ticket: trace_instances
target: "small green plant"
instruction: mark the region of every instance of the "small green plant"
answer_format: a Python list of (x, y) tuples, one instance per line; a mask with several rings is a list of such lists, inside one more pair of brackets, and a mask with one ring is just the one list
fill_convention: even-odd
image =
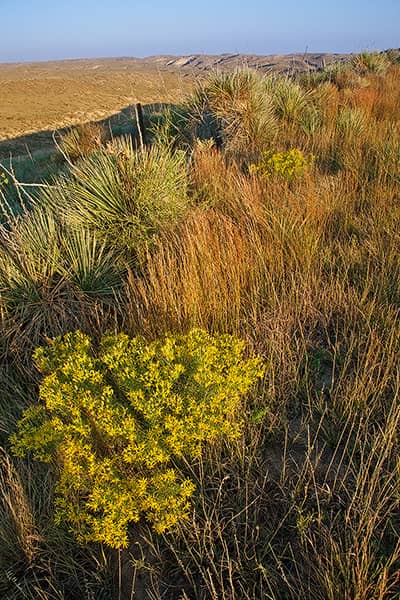
[(5, 172), (1, 172), (0, 175), (0, 187), (4, 186), (9, 184), (9, 180)]
[(92, 352), (90, 339), (79, 331), (56, 339), (48, 346), (37, 349), (34, 356), (38, 366), (46, 375), (40, 387), (40, 402), (26, 411), (12, 440), (15, 455), (24, 455), (31, 450), (36, 459), (46, 462), (54, 461), (60, 472), (57, 489), (56, 522), (68, 522), (80, 542), (98, 541), (113, 547), (122, 547), (128, 545), (128, 525), (144, 517), (152, 522), (156, 531), (161, 532), (175, 524), (187, 514), (194, 485), (190, 479), (180, 478), (175, 461), (198, 458), (205, 443), (210, 443), (224, 436), (233, 439), (240, 434), (242, 423), (239, 407), (242, 397), (263, 373), (259, 358), (243, 359), (244, 343), (228, 335), (212, 336), (201, 330), (192, 330), (188, 335), (167, 337), (148, 344), (141, 338), (130, 338), (124, 334), (104, 336), (97, 354)]
[(290, 181), (296, 178), (304, 175), (308, 168), (312, 166), (314, 159), (314, 155), (305, 156), (301, 150), (295, 148), (289, 151), (275, 152), (271, 150), (263, 153), (261, 161), (255, 164), (251, 164), (249, 168), (250, 173), (260, 175), (264, 178), (268, 178), (274, 176), (278, 176)]

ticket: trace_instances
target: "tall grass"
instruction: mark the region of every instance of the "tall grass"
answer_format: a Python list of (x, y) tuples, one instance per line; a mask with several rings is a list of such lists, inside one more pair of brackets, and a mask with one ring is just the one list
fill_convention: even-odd
[(95, 123), (85, 123), (69, 129), (61, 138), (59, 145), (59, 149), (64, 156), (70, 161), (74, 162), (90, 154), (101, 147), (105, 142), (107, 138), (107, 133), (103, 125)]
[[(171, 140), (167, 133), (151, 151), (138, 152), (126, 141), (115, 141), (75, 165), (70, 173), (46, 191), (37, 207), (11, 219), (1, 232), (0, 257), (3, 398), (0, 413), (5, 450), (2, 456), (1, 498), (0, 589), (9, 598), (82, 598), (103, 597), (164, 599), (235, 600), (395, 600), (400, 594), (399, 446), (400, 352), (400, 218), (399, 65), (390, 64), (378, 69), (378, 58), (366, 59), (299, 82), (256, 74), (213, 75), (186, 104), (183, 128), (198, 127)], [(198, 462), (175, 465), (198, 486), (191, 519), (160, 537), (145, 526), (132, 530), (132, 547), (115, 557), (102, 548), (77, 548), (65, 533), (51, 527), (52, 473), (37, 472), (35, 466), (10, 458), (6, 441), (24, 407), (36, 398), (36, 375), (29, 357), (32, 347), (66, 329), (83, 328), (91, 335), (112, 327), (154, 338), (167, 331), (183, 332), (194, 326), (241, 336), (251, 350), (263, 355), (266, 377), (244, 408), (247, 426), (241, 439), (214, 445)], [(248, 166), (265, 151), (279, 152), (295, 148), (316, 156), (314, 168), (295, 179), (250, 175)], [(132, 259), (132, 248), (140, 248), (140, 265)]]

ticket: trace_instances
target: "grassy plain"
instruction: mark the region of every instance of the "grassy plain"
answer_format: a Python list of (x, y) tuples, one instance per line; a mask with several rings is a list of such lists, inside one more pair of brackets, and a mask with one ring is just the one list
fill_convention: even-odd
[[(22, 186), (20, 211), (15, 214), (8, 200), (13, 181), (2, 182), (3, 226), (0, 237), (1, 382), (0, 593), (9, 600), (113, 599), (190, 600), (397, 600), (400, 596), (400, 228), (400, 67), (396, 57), (364, 54), (346, 65), (294, 79), (245, 71), (209, 76), (188, 98), (154, 120), (150, 148), (141, 148), (137, 138), (116, 138), (67, 156), (60, 176), (34, 192)], [(240, 410), (246, 421), (239, 438), (210, 444), (197, 459), (175, 461), (174, 466), (196, 486), (188, 517), (169, 531), (157, 534), (144, 518), (130, 525), (130, 545), (117, 550), (98, 544), (78, 545), (65, 523), (54, 525), (54, 487), (63, 457), (59, 455), (49, 466), (13, 455), (9, 439), (25, 408), (36, 402), (41, 377), (32, 361), (32, 351), (53, 337), (79, 328), (97, 341), (108, 330), (155, 340), (167, 332), (184, 335), (194, 326), (215, 333), (229, 333), (245, 341), (247, 353), (261, 355), (266, 373), (260, 385), (244, 400)], [(76, 504), (87, 503), (91, 490), (76, 496)], [(111, 451), (102, 446), (99, 459)]]
[(127, 108), (121, 119), (129, 113), (129, 107), (138, 102), (145, 104), (181, 101), (184, 94), (192, 87), (192, 79), (190, 75), (158, 68), (157, 65), (147, 64), (143, 65), (133, 59), (101, 59), (100, 61), (90, 60), (64, 61), (44, 63), (0, 65), (1, 102), (0, 107), (0, 156), (6, 157), (10, 151), (15, 155), (27, 153), (27, 147), (29, 151), (42, 150), (44, 145), (51, 145), (51, 132), (56, 129), (60, 129), (83, 122), (103, 120)]

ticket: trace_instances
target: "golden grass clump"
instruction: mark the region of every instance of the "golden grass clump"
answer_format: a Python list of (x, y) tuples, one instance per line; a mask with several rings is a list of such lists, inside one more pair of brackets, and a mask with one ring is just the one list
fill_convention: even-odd
[(105, 128), (101, 124), (88, 122), (71, 128), (62, 135), (59, 145), (60, 150), (70, 161), (75, 162), (89, 155), (99, 149), (104, 144), (108, 137)]

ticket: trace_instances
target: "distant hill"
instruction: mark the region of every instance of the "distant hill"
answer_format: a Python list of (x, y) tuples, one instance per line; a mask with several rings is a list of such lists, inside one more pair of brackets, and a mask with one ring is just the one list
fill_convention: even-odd
[(264, 71), (294, 72), (298, 73), (319, 70), (332, 63), (349, 59), (349, 55), (343, 54), (311, 53), (303, 53), (301, 54), (288, 54), (258, 55), (236, 54), (206, 55), (198, 54), (187, 56), (159, 56), (149, 57), (142, 59), (150, 64), (154, 64), (162, 66), (166, 68), (177, 68), (192, 71), (225, 70), (233, 70), (239, 67), (247, 67)]
[(131, 57), (84, 59), (26, 63), (14, 63), (0, 64), (0, 75), (5, 72), (10, 72), (16, 69), (20, 72), (25, 72), (31, 75), (52, 69), (53, 74), (78, 71), (84, 72), (97, 71), (131, 71), (152, 69), (177, 70), (192, 73), (214, 70), (233, 70), (239, 67), (248, 67), (264, 71), (299, 72), (315, 71), (335, 62), (349, 60), (350, 54), (310, 53), (261, 55), (249, 54), (231, 54), (227, 53), (219, 55), (197, 54), (181, 56), (167, 55), (158, 55), (141, 58)]

